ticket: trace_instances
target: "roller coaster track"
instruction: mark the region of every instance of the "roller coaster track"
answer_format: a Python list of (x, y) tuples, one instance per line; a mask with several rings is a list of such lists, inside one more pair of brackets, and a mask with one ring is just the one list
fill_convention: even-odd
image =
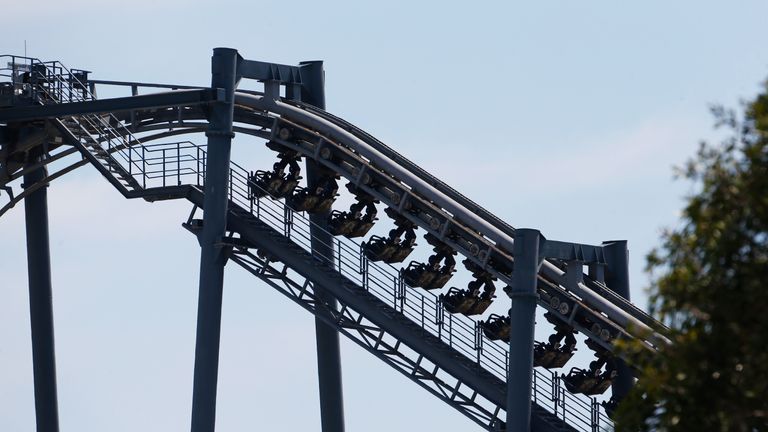
[[(229, 178), (228, 234), (223, 244), (231, 262), (236, 263), (413, 381), (488, 430), (503, 430), (509, 345), (485, 338), (478, 322), (466, 316), (445, 313), (440, 298), (427, 291), (405, 286), (400, 269), (367, 259), (359, 242), (332, 236), (332, 256), (312, 255), (312, 224), (305, 213), (294, 211), (284, 202), (252, 193), (259, 188), (249, 171), (232, 162)], [(514, 228), (354, 125), (313, 106), (278, 97), (268, 89), (265, 93), (239, 92), (235, 94), (234, 132), (261, 138), (332, 170), (507, 284), (512, 284)], [(158, 140), (207, 131), (207, 108), (202, 103), (145, 110), (71, 115), (50, 119), (38, 125), (41, 133), (18, 140), (30, 148), (45, 140), (48, 147), (42, 165), (57, 162), (65, 166), (19, 194), (11, 194), (0, 215), (37, 188), (86, 164), (94, 166), (124, 197), (149, 200), (187, 199), (194, 207), (184, 227), (197, 236), (203, 221), (194, 217), (203, 204), (207, 149), (188, 141), (151, 143)], [(581, 264), (575, 281), (563, 260), (544, 261), (538, 279), (539, 306), (609, 351), (617, 339), (640, 339), (650, 353), (666, 341), (663, 326), (609, 289), (603, 282), (582, 274)], [(532, 396), (532, 429), (538, 431), (594, 431), (613, 427), (597, 400), (568, 392), (557, 373), (535, 369)], [(57, 63), (42, 63), (47, 84), (35, 99), (36, 103), (50, 105), (83, 102), (97, 99), (73, 73)], [(7, 157), (0, 169), (0, 186), (6, 187), (33, 168)], [(330, 307), (316, 296), (316, 287), (331, 293), (339, 302), (339, 309)], [(588, 257), (600, 263), (601, 256)]]

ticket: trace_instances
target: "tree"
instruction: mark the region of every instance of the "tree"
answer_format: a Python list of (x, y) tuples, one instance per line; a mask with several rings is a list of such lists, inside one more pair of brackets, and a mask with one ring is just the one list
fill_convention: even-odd
[(640, 373), (637, 385), (620, 406), (616, 417), (618, 430), (639, 431), (768, 431), (768, 81), (761, 92), (753, 101), (746, 103), (740, 113), (718, 107), (713, 108), (716, 124), (726, 130), (726, 138), (718, 145), (702, 143), (696, 156), (678, 170), (678, 174), (692, 182), (694, 190), (687, 198), (680, 226), (663, 234), (661, 246), (647, 256), (647, 271), (651, 274), (650, 311), (670, 327), (671, 344), (660, 349), (658, 355), (638, 361)]

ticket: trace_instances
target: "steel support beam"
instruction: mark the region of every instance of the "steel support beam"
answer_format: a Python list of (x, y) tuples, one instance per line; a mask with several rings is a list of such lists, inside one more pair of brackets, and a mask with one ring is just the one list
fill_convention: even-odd
[[(47, 196), (47, 186), (38, 189), (25, 198), (25, 212), (29, 290), (35, 401), (37, 432), (55, 432), (59, 431), (58, 418), (54, 331), (48, 221)], [(46, 178), (47, 174), (44, 165), (24, 175), (24, 187), (32, 186)], [(33, 165), (39, 161), (31, 161)]]
[(192, 423), (191, 432), (213, 432), (215, 428), (215, 416), (221, 321), (224, 269), (227, 254), (222, 245), (226, 228), (231, 142), (234, 135), (233, 130), (234, 91), (236, 84), (236, 67), (239, 55), (235, 49), (215, 48), (212, 59), (212, 87), (225, 90), (224, 99), (212, 104), (209, 119), (208, 142), (205, 181), (204, 217), (201, 238), (201, 258), (193, 391)]
[(212, 101), (220, 101), (224, 96), (219, 88), (210, 89), (182, 90), (144, 95), (77, 102), (43, 105), (38, 105), (0, 109), (0, 122), (16, 122), (76, 115), (108, 113), (135, 110), (145, 110), (177, 106), (184, 106), (208, 103)]
[[(244, 78), (262, 81), (277, 81), (283, 84), (301, 84), (303, 76), (301, 67), (249, 60), (241, 60), (238, 65), (238, 76)], [(320, 64), (320, 68), (322, 71), (322, 62), (316, 62)]]
[[(318, 376), (322, 432), (344, 432), (343, 391), (339, 334), (337, 330), (319, 318), (315, 317)], [(325, 110), (324, 72), (322, 61), (300, 62), (303, 84), (299, 100)], [(330, 212), (310, 214), (311, 225), (310, 230), (312, 239), (311, 244), (313, 254), (332, 264), (334, 236), (327, 232), (327, 219)], [(307, 184), (311, 186), (319, 181), (323, 169), (313, 161), (307, 160)], [(329, 309), (338, 310), (338, 301), (326, 290), (318, 289), (317, 295), (319, 300), (327, 304)]]
[[(630, 300), (629, 270), (628, 267), (628, 249), (626, 240), (603, 242), (603, 247), (607, 264), (605, 272), (605, 280), (607, 287), (628, 301)], [(616, 358), (617, 375), (612, 384), (612, 396), (616, 402), (620, 402), (631, 389), (634, 384), (634, 378), (631, 370), (624, 360)]]
[(531, 404), (535, 316), (538, 295), (536, 291), (538, 269), (541, 262), (539, 255), (539, 243), (542, 238), (538, 230), (528, 229), (516, 229), (514, 241), (514, 267), (510, 295), (511, 299), (510, 346), (507, 382), (506, 431), (511, 432), (529, 432), (531, 428)]

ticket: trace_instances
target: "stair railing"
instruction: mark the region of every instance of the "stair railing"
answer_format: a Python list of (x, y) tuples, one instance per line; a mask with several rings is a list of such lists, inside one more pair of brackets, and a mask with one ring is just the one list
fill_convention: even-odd
[[(76, 123), (76, 135), (90, 151), (95, 154), (102, 150), (108, 153), (129, 176), (143, 176), (142, 152), (140, 142), (125, 125), (122, 121), (111, 113), (105, 114), (86, 114), (69, 117)], [(71, 71), (59, 62), (41, 62), (32, 58), (29, 66), (34, 98), (44, 104), (78, 102), (97, 99), (81, 79), (84, 75), (82, 71)]]
[[(368, 260), (359, 243), (349, 239), (331, 236), (333, 254), (319, 257), (333, 265), (334, 269), (440, 339), (487, 371), (506, 382), (509, 349), (506, 343), (484, 339), (478, 344), (477, 322), (469, 317), (445, 312), (438, 297), (431, 292), (407, 287), (403, 282), (399, 269), (391, 265)], [(293, 211), (284, 201), (272, 199), (251, 180), (252, 173), (232, 162), (229, 179), (229, 197), (231, 204), (250, 213), (269, 226), (289, 238), (309, 253), (312, 249), (311, 221), (306, 213)], [(205, 147), (188, 142), (139, 145), (147, 167), (142, 171), (147, 187), (160, 187), (170, 184), (187, 184), (204, 187)], [(542, 407), (581, 431), (591, 432), (611, 427), (612, 423), (603, 411), (596, 399), (568, 392), (556, 372), (535, 370), (532, 398)], [(257, 190), (261, 198), (254, 195)]]
[[(333, 265), (337, 271), (443, 341), (482, 368), (504, 381), (507, 375), (508, 346), (497, 341), (478, 341), (477, 324), (473, 319), (460, 315), (446, 314), (438, 297), (427, 291), (407, 288), (398, 269), (391, 265), (368, 261), (359, 244), (349, 239), (331, 236), (333, 249), (332, 255), (319, 257)], [(77, 125), (89, 133), (93, 142), (102, 150), (119, 155), (125, 165), (121, 165), (144, 189), (148, 189), (186, 184), (204, 187), (206, 154), (205, 148), (188, 141), (144, 145), (112, 114), (99, 115), (85, 115), (73, 117)], [(251, 179), (250, 172), (232, 162), (229, 179), (230, 202), (284, 234), (307, 251), (311, 252), (312, 236), (310, 230), (311, 222), (307, 214), (293, 211), (284, 202), (253, 195), (259, 188)], [(544, 373), (535, 368), (532, 399), (545, 409), (553, 413), (578, 430), (594, 432), (604, 425), (609, 428), (612, 423), (600, 409), (595, 399), (572, 394), (565, 389), (556, 372)], [(38, 70), (42, 83), (36, 90), (42, 103), (57, 103), (87, 100), (95, 98), (75, 75), (58, 62), (50, 62)], [(31, 68), (42, 63), (32, 61)]]

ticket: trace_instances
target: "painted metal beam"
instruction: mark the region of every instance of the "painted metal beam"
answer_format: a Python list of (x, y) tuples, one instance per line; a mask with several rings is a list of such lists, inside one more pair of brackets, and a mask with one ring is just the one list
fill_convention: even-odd
[[(51, 275), (47, 199), (47, 186), (38, 189), (25, 198), (25, 213), (29, 286), (30, 316), (31, 325), (36, 423), (38, 432), (58, 432), (59, 428), (57, 398), (57, 391)], [(24, 176), (24, 186), (38, 184), (47, 176), (45, 167), (41, 166)]]
[[(340, 345), (339, 334), (337, 330), (316, 316), (315, 323), (319, 389), (322, 432), (343, 432), (345, 428)], [(292, 92), (299, 93), (299, 100), (325, 110), (324, 70), (322, 61), (301, 62), (305, 80), (301, 89), (293, 88)], [(333, 266), (331, 258), (334, 252), (333, 243), (334, 238), (328, 231), (328, 221), (329, 212), (310, 214), (311, 247), (314, 255)], [(323, 168), (307, 157), (306, 167), (307, 171), (307, 183), (310, 188), (320, 180)], [(328, 292), (318, 286), (317, 293), (318, 299), (326, 304), (328, 309), (333, 311), (338, 309), (338, 301)]]
[(565, 261), (577, 261), (584, 264), (605, 264), (605, 253), (602, 246), (598, 246), (552, 240), (548, 240), (542, 244), (541, 256), (548, 259), (557, 259)]
[(512, 299), (510, 313), (510, 339), (509, 362), (507, 382), (507, 402), (506, 407), (507, 423), (507, 431), (526, 432), (531, 431), (531, 404), (535, 319), (538, 294), (536, 293), (537, 277), (541, 261), (539, 257), (539, 244), (542, 237), (539, 231), (531, 229), (516, 229), (514, 246), (515, 264), (511, 289), (509, 294)]
[[(353, 134), (331, 121), (321, 117), (311, 111), (280, 101), (238, 93), (236, 97), (238, 104), (271, 111), (341, 142), (369, 160), (380, 169), (409, 186), (410, 190), (428, 199), (448, 212), (465, 225), (495, 242), (497, 246), (507, 250), (514, 250), (514, 242), (512, 236), (502, 231), (448, 196), (433, 185), (419, 178), (403, 167), (392, 161), (361, 138)], [(597, 310), (605, 314), (619, 326), (624, 329), (631, 328), (637, 329), (637, 334), (647, 334), (649, 339), (655, 344), (669, 343), (668, 339), (624, 310), (620, 306), (609, 301), (584, 284), (580, 283), (570, 288), (574, 293)], [(540, 272), (551, 280), (562, 280), (566, 274), (550, 262), (543, 261)]]
[[(606, 253), (607, 267), (605, 273), (605, 280), (607, 287), (628, 301), (630, 300), (630, 288), (628, 262), (629, 257), (629, 253), (626, 240), (603, 242), (603, 247)], [(612, 397), (616, 402), (620, 402), (632, 388), (635, 380), (631, 369), (622, 358), (616, 358), (617, 375), (612, 384)]]
[[(446, 342), (431, 334), (418, 324), (394, 309), (331, 267), (317, 260), (301, 246), (295, 243), (246, 211), (235, 208), (229, 214), (228, 229), (237, 233), (254, 248), (268, 251), (273, 258), (312, 282), (315, 290), (321, 288), (333, 294), (343, 305), (356, 311), (373, 324), (385, 330), (404, 345), (409, 347), (451, 376), (458, 378), (461, 382), (495, 405), (505, 407), (505, 386), (504, 381), (480, 366), (473, 360), (460, 353)], [(530, 429), (535, 432), (576, 431), (570, 426), (528, 398), (529, 406), (534, 406)], [(187, 198), (199, 207), (203, 202), (202, 194), (193, 188)]]
[(17, 122), (88, 114), (111, 113), (124, 111), (156, 109), (169, 107), (202, 104), (222, 101), (225, 96), (222, 90), (218, 88), (211, 89), (183, 90), (117, 98), (100, 99), (89, 101), (44, 105), (37, 105), (0, 109), (0, 122), (4, 123), (11, 122)]
[(243, 78), (252, 79), (260, 81), (276, 81), (282, 83), (291, 83), (302, 84), (301, 67), (295, 66), (241, 59), (238, 65), (238, 78)]
[(220, 340), (224, 269), (226, 261), (226, 252), (221, 244), (226, 229), (231, 143), (233, 136), (234, 91), (236, 84), (236, 68), (238, 53), (235, 49), (215, 48), (212, 60), (212, 87), (224, 89), (224, 98), (211, 106), (209, 123), (205, 186), (204, 217), (201, 238), (201, 257), (193, 388), (192, 432), (213, 432), (215, 428), (216, 399)]

